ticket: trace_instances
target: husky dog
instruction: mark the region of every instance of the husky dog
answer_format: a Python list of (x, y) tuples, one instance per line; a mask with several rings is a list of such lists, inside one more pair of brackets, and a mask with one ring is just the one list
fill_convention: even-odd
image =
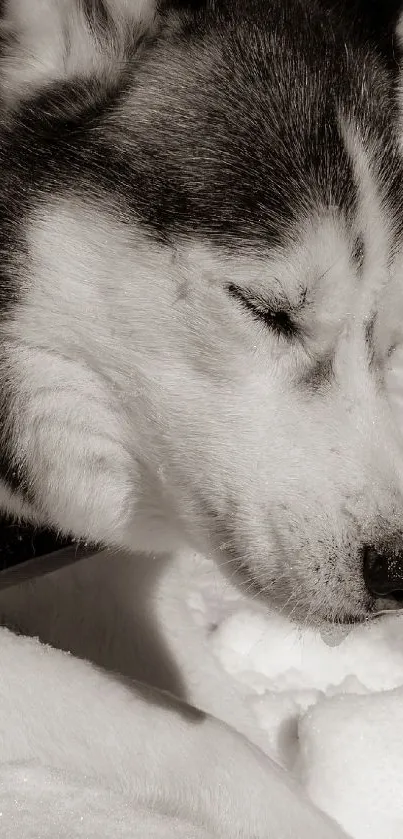
[(310, 0), (223, 0), (155, 6), (148, 0), (4, 0), (0, 84), (3, 125), (0, 136), (2, 169), (0, 369), (1, 391), (1, 503), (4, 510), (91, 542), (153, 552), (172, 551), (185, 542), (243, 574), (261, 594), (302, 620), (361, 621), (381, 606), (395, 608), (403, 588), (403, 439), (388, 407), (384, 372), (402, 331), (402, 169), (394, 85), (395, 48), (386, 23), (376, 45), (374, 20), (349, 4)]
[[(402, 338), (402, 169), (396, 80), (400, 40), (393, 35), (399, 5), (325, 0), (211, 0), (153, 5), (153, 0), (2, 0), (0, 64), (1, 129), (0, 280), (1, 507), (6, 512), (95, 543), (161, 553), (188, 543), (246, 577), (261, 595), (304, 621), (364, 620), (382, 606), (397, 609), (403, 589), (403, 440), (388, 403), (385, 376), (392, 352)], [(341, 836), (264, 757), (222, 724), (165, 697), (131, 691), (83, 663), (2, 632), (0, 643), (0, 732), (2, 760), (30, 760), (83, 773), (104, 783), (113, 769), (115, 785), (139, 805), (132, 836), (267, 839)]]

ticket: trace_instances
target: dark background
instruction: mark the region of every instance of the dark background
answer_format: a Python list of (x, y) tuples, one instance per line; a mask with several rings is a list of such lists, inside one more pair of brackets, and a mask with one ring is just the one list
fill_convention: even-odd
[(38, 530), (29, 525), (23, 526), (14, 522), (10, 519), (0, 517), (0, 572), (33, 558), (52, 553), (66, 546), (70, 542), (58, 538), (56, 534), (48, 530)]

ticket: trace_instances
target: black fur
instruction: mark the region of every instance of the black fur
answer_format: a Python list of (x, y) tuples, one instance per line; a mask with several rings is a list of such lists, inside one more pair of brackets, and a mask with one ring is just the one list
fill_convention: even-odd
[(91, 26), (92, 26), (96, 29), (101, 28), (105, 30), (111, 22), (109, 12), (104, 0), (81, 0), (82, 5), (87, 19)]
[[(3, 317), (7, 317), (21, 291), (15, 281), (17, 263), (26, 261), (24, 231), (27, 212), (50, 194), (79, 190), (82, 195), (96, 195), (125, 219), (132, 219), (162, 243), (195, 234), (232, 249), (254, 244), (263, 248), (282, 243), (294, 233), (296, 224), (321, 208), (332, 207), (353, 227), (357, 195), (353, 169), (340, 127), (340, 118), (357, 123), (365, 144), (369, 139), (375, 151), (373, 162), (389, 213), (395, 216), (398, 236), (402, 190), (402, 173), (395, 126), (394, 76), (396, 47), (393, 32), (397, 4), (351, 3), (343, 0), (219, 0), (207, 3), (188, 3), (182, 30), (147, 46), (140, 61), (122, 69), (121, 79), (109, 85), (98, 80), (77, 79), (53, 86), (21, 106), (13, 121), (0, 130), (1, 193), (0, 198), (0, 301)], [(0, 474), (22, 486), (24, 465), (15, 462), (7, 432), (7, 415), (13, 394), (3, 394)], [(103, 28), (109, 23), (105, 3), (86, 1), (87, 13)], [(314, 381), (325, 381), (331, 368), (323, 363)], [(140, 87), (150, 91), (147, 97), (136, 96)], [(123, 108), (130, 116), (123, 122), (119, 114)]]
[[(354, 116), (366, 138), (369, 134), (376, 142), (380, 156), (375, 162), (388, 190), (394, 173), (400, 190), (400, 171), (393, 123), (394, 105), (392, 84), (383, 60), (368, 55), (368, 49), (340, 18), (314, 1), (308, 5), (298, 0), (240, 3), (236, 1), (216, 3), (213, 9), (198, 11), (177, 40), (178, 51), (164, 43), (152, 51), (161, 59), (156, 71), (146, 60), (129, 81), (125, 75), (119, 88), (104, 89), (95, 82), (74, 81), (51, 89), (23, 108), (12, 132), (3, 132), (1, 152), (12, 167), (22, 193), (31, 185), (28, 203), (50, 189), (64, 189), (84, 181), (111, 194), (144, 225), (163, 238), (193, 231), (238, 247), (243, 241), (258, 240), (265, 244), (281, 241), (299, 216), (319, 206), (335, 206), (350, 216), (355, 207), (355, 185), (350, 161), (340, 134), (339, 115)], [(128, 89), (135, 105), (137, 83), (146, 84), (148, 77), (158, 88), (158, 108), (152, 99), (144, 109), (145, 130), (138, 126), (134, 115), (126, 128), (125, 144), (120, 143), (119, 132), (108, 126), (108, 115), (124, 100)]]

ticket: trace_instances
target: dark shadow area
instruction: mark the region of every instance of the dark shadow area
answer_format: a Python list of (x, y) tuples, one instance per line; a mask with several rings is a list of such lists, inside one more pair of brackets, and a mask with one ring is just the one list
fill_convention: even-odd
[[(84, 558), (76, 563), (0, 591), (0, 624), (18, 633), (37, 637), (43, 642), (87, 660), (128, 680), (137, 680), (186, 700), (185, 686), (157, 619), (156, 608), (160, 578), (167, 570), (170, 561), (168, 557), (156, 557), (141, 555), (115, 554), (105, 552)], [(161, 697), (163, 704), (169, 701), (169, 697)], [(153, 697), (145, 688), (147, 696)]]
[(50, 530), (38, 530), (29, 525), (17, 524), (13, 519), (6, 517), (0, 517), (0, 573), (31, 559), (60, 550), (70, 544), (69, 540), (63, 540)]

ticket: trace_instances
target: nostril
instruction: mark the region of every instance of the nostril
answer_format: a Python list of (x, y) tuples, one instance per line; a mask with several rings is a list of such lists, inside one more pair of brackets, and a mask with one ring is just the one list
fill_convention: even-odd
[(393, 596), (395, 600), (403, 599), (403, 552), (384, 551), (385, 553), (379, 551), (371, 546), (365, 546), (363, 550), (363, 572), (365, 584), (370, 594), (381, 597)]

